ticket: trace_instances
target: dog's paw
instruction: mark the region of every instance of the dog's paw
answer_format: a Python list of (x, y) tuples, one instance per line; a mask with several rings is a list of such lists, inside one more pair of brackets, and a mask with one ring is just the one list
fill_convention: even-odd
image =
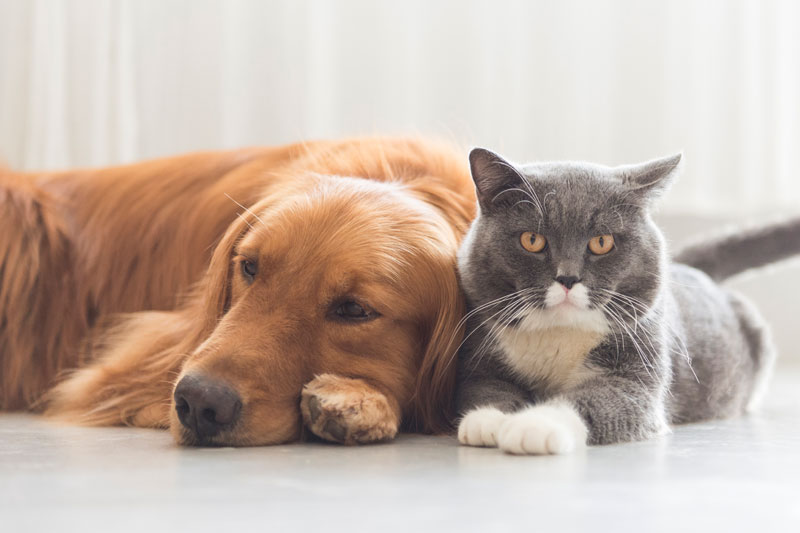
[(565, 402), (554, 402), (533, 406), (509, 416), (500, 428), (498, 436), (498, 447), (505, 452), (513, 454), (567, 454), (586, 445), (588, 433), (586, 425), (573, 407)]
[(345, 378), (329, 374), (319, 375), (303, 388), (301, 396), (301, 410), (305, 425), (316, 435), (323, 439), (344, 444), (352, 444), (367, 443), (391, 439), (396, 436), (399, 424), (399, 418), (386, 396), (359, 379)]
[(472, 446), (495, 447), (498, 445), (497, 438), (500, 428), (505, 421), (510, 416), (493, 407), (485, 407), (472, 410), (465, 415), (459, 424), (458, 429), (458, 439), (461, 444)]

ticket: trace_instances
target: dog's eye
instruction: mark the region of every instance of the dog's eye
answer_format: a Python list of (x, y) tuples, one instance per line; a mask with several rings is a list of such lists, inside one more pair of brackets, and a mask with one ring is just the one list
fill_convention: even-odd
[(370, 311), (354, 301), (347, 301), (338, 305), (335, 310), (335, 314), (337, 318), (350, 321), (365, 321), (376, 317), (378, 315), (374, 311)]
[(254, 278), (257, 273), (258, 269), (257, 263), (255, 261), (247, 260), (242, 260), (241, 263), (242, 274), (248, 281), (253, 282)]

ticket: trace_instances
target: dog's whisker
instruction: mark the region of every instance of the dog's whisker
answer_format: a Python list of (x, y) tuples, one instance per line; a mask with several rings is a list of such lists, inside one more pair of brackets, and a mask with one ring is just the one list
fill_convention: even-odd
[[(224, 193), (227, 198), (229, 199), (246, 212), (255, 218), (259, 222), (266, 227), (266, 225), (260, 217), (250, 209), (240, 203), (233, 198), (228, 194)], [(251, 228), (253, 227), (245, 220)]]

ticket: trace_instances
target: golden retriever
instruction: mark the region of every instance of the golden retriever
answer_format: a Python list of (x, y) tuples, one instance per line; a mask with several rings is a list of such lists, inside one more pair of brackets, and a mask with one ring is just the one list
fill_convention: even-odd
[(190, 445), (267, 445), (300, 439), (304, 426), (320, 437), (343, 444), (391, 439), (400, 428), (433, 433), (447, 428), (454, 377), (453, 353), (459, 341), (463, 303), (457, 281), (454, 260), (458, 244), (474, 214), (475, 197), (463, 154), (444, 144), (403, 139), (361, 139), (186, 155), (113, 168), (29, 174), (0, 171), (0, 407), (6, 410), (40, 408), (56, 418), (84, 424), (170, 428), (178, 443)]

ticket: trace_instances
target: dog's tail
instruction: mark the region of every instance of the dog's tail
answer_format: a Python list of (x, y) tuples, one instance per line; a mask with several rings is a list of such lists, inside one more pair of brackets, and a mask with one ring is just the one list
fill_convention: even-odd
[(85, 304), (77, 297), (71, 258), (72, 249), (66, 225), (55, 200), (34, 182), (33, 176), (12, 172), (0, 167), (0, 410), (28, 408), (51, 383), (61, 369), (74, 363), (75, 349), (86, 328)]
[(800, 254), (800, 216), (785, 221), (753, 228), (735, 231), (688, 246), (673, 256), (674, 262), (683, 263), (701, 270), (718, 282), (748, 270), (770, 264)]

